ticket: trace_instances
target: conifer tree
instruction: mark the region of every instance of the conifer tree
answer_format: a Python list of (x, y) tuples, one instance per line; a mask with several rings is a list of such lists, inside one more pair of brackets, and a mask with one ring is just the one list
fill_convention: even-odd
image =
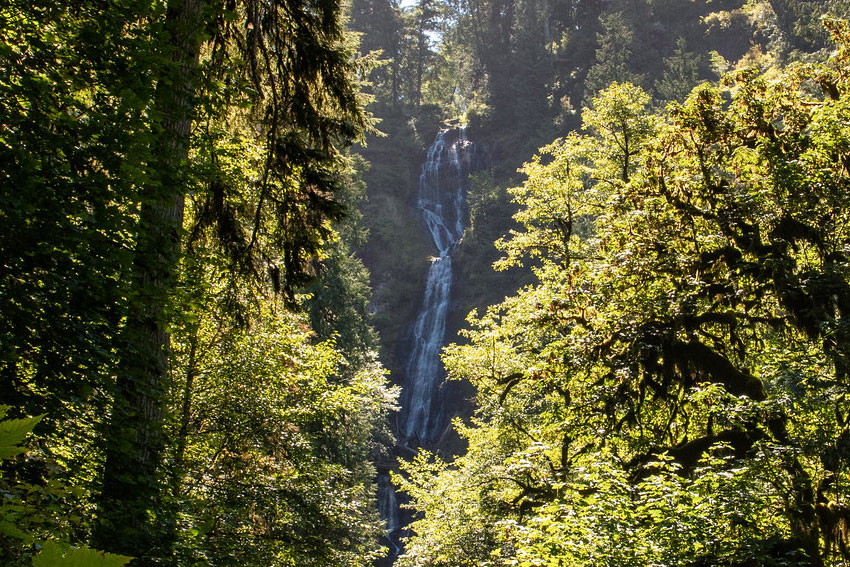
[[(334, 235), (332, 224), (345, 212), (335, 193), (343, 181), (341, 151), (370, 126), (355, 77), (361, 65), (353, 56), (355, 44), (344, 34), (342, 2), (309, 0), (283, 2), (186, 0), (99, 3), (82, 0), (70, 2), (14, 2), (0, 9), (4, 33), (0, 79), (0, 163), (3, 179), (0, 213), (9, 229), (2, 235), (3, 400), (30, 414), (48, 413), (44, 427), (53, 429), (45, 443), (59, 452), (63, 462), (81, 466), (64, 474), (84, 478), (90, 495), (96, 493), (95, 479), (102, 481), (95, 520), (87, 520), (76, 537), (91, 531), (97, 547), (135, 557), (140, 565), (168, 556), (173, 540), (174, 517), (164, 497), (165, 406), (170, 384), (170, 333), (181, 321), (175, 298), (186, 243), (202, 231), (210, 235), (221, 253), (219, 267), (237, 296), (281, 298), (294, 308), (296, 290), (311, 279), (310, 261)], [(252, 171), (237, 172), (228, 156), (244, 150)]]

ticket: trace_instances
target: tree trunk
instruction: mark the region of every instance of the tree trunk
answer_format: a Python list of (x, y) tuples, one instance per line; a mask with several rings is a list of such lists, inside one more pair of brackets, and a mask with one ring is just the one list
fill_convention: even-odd
[(416, 65), (416, 82), (415, 103), (415, 107), (419, 108), (422, 96), (422, 81), (424, 61), (426, 45), (425, 44), (425, 34), (424, 30), (420, 28), (419, 33), (417, 48), (418, 55)]
[(172, 0), (168, 5), (165, 24), (171, 61), (160, 77), (156, 98), (154, 120), (159, 120), (158, 138), (154, 144), (149, 186), (144, 189), (134, 261), (135, 293), (122, 337), (120, 370), (116, 380), (111, 420), (106, 433), (106, 458), (94, 542), (98, 548), (139, 558), (133, 565), (150, 564), (150, 557), (168, 557), (168, 544), (162, 536), (168, 518), (162, 518), (160, 498), (162, 491), (158, 470), (163, 444), (162, 433), (164, 396), (168, 386), (168, 358), (167, 306), (179, 257), (185, 193), (185, 174), (200, 48), (202, 0)]

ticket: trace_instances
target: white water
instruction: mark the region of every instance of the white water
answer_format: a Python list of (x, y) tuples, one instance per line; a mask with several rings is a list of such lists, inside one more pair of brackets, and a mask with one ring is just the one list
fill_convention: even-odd
[(400, 553), (401, 547), (398, 537), (399, 537), (398, 530), (402, 527), (399, 516), (399, 505), (394, 487), (390, 482), (390, 478), (388, 474), (380, 474), (377, 479), (378, 489), (378, 503), (380, 516), (385, 521), (385, 535), (391, 547), (390, 552), (391, 556), (395, 557)]
[(442, 409), (439, 388), (443, 373), (440, 354), (445, 335), (446, 321), (453, 278), (452, 255), (463, 233), (463, 205), (470, 170), (475, 155), (474, 146), (467, 140), (464, 128), (440, 132), (428, 152), (419, 180), (418, 207), (432, 237), (437, 253), (433, 258), (427, 276), (424, 300), (413, 329), (413, 344), (407, 368), (404, 393), (401, 435), (407, 443), (418, 444), (437, 440), (440, 434)]

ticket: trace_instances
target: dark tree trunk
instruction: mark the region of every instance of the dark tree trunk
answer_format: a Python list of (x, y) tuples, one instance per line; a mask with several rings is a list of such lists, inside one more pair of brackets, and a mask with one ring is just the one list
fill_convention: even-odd
[(149, 564), (149, 557), (168, 556), (168, 543), (163, 536), (168, 520), (159, 500), (163, 492), (158, 471), (163, 445), (162, 433), (164, 396), (168, 386), (168, 316), (166, 306), (171, 293), (180, 249), (180, 232), (183, 220), (186, 163), (188, 154), (202, 26), (202, 0), (172, 0), (168, 5), (165, 25), (168, 33), (171, 62), (160, 77), (155, 110), (160, 126), (151, 164), (151, 183), (145, 190), (139, 222), (134, 264), (135, 292), (121, 342), (121, 362), (116, 384), (111, 418), (106, 435), (106, 458), (94, 543), (98, 548), (139, 558), (135, 565)]

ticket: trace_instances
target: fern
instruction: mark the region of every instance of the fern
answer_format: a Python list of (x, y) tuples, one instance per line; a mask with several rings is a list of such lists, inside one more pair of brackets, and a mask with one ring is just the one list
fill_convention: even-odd
[[(123, 567), (133, 558), (101, 551), (82, 546), (72, 546), (51, 541), (45, 541), (41, 544), (41, 551), (32, 558), (32, 567)], [(6, 460), (26, 452), (26, 448), (19, 446), (44, 416), (18, 419), (4, 419), (11, 407), (0, 405), (0, 460)], [(25, 496), (13, 497), (9, 495), (0, 504), (0, 535), (32, 543), (32, 537), (16, 525), (27, 511), (22, 502), (26, 500)], [(32, 489), (26, 485), (21, 485), (27, 492)]]
[(75, 547), (48, 541), (42, 544), (42, 550), (33, 557), (32, 567), (123, 567), (133, 558), (100, 551), (83, 546)]
[(0, 440), (0, 460), (6, 460), (25, 452), (25, 448), (19, 446), (40, 420), (44, 417), (40, 416), (30, 418), (14, 419), (4, 419), (10, 407), (8, 406), (0, 406)]

